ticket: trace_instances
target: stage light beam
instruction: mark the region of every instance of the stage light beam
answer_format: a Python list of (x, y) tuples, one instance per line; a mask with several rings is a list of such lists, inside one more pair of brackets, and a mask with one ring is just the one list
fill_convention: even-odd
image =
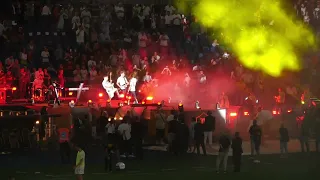
[[(250, 69), (255, 70), (259, 70), (275, 77), (281, 76), (283, 70), (297, 71), (301, 69), (300, 54), (303, 50), (315, 49), (316, 46), (315, 37), (302, 21), (293, 18), (284, 10), (283, 5), (280, 1), (270, 0), (237, 0), (233, 1), (219, 0), (201, 0), (193, 2), (191, 10), (198, 20), (196, 28), (200, 24), (207, 28), (213, 28), (216, 32), (212, 34), (212, 38), (220, 40), (220, 44), (224, 44), (231, 52), (237, 56), (241, 64)], [(190, 0), (180, 0), (176, 3), (179, 10), (184, 12)]]

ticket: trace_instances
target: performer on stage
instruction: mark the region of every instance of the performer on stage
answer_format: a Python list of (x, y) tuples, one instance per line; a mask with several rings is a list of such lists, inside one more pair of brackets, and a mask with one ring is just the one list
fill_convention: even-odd
[(136, 95), (136, 88), (137, 80), (136, 75), (138, 74), (134, 73), (133, 74), (131, 80), (130, 78), (129, 89), (129, 93), (131, 94), (135, 101), (135, 103), (139, 103), (138, 102)]
[(34, 97), (42, 97), (42, 91), (44, 87), (44, 83), (42, 79), (38, 78), (36, 78), (33, 82), (33, 89)]
[(119, 94), (118, 89), (114, 87), (114, 84), (109, 81), (109, 77), (107, 76), (105, 76), (103, 81), (102, 84), (103, 87), (106, 91), (109, 97), (109, 99), (112, 99), (114, 96), (115, 91), (119, 97)]
[(119, 76), (116, 83), (118, 87), (119, 87), (121, 91), (126, 92), (126, 89), (129, 84), (126, 77), (125, 78), (125, 74), (122, 70), (120, 77)]

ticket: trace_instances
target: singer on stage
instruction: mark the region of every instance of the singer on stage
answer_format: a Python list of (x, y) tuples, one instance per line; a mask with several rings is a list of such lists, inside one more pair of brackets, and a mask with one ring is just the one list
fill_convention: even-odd
[(105, 76), (103, 81), (102, 84), (103, 87), (106, 91), (109, 97), (109, 99), (112, 99), (114, 97), (114, 93), (117, 93), (118, 97), (119, 95), (117, 88), (115, 88), (113, 83), (110, 82), (108, 76)]
[(139, 103), (138, 102), (136, 94), (136, 89), (137, 81), (138, 81), (136, 77), (137, 74), (135, 73), (133, 73), (132, 78), (130, 80), (129, 85), (129, 89), (128, 89), (130, 94), (131, 94), (134, 99), (135, 103)]
[(119, 76), (116, 83), (118, 87), (119, 87), (122, 92), (126, 93), (126, 90), (129, 83), (128, 82), (126, 76), (125, 78), (125, 73), (123, 72), (121, 72), (120, 77)]

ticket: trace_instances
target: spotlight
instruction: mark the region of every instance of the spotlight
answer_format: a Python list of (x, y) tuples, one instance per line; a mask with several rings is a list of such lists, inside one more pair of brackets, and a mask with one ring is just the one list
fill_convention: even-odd
[(111, 120), (110, 116), (108, 119), (109, 123)]
[(133, 98), (131, 96), (127, 96), (126, 99), (131, 100)]
[(121, 117), (119, 117), (119, 120), (123, 120), (123, 118)]
[(153, 97), (151, 96), (149, 96), (145, 99), (148, 101), (152, 101), (153, 99)]
[(73, 95), (73, 92), (69, 92), (68, 95), (71, 96)]
[(231, 114), (230, 112), (230, 117), (236, 117), (237, 115), (237, 113), (233, 112)]
[(100, 98), (103, 97), (103, 93), (99, 93), (98, 95)]
[(145, 104), (145, 101), (142, 101), (142, 104)]
[(88, 106), (92, 106), (93, 105), (93, 101), (92, 100), (88, 100)]
[(120, 98), (124, 98), (126, 96), (124, 94), (120, 94), (119, 97)]
[(195, 108), (197, 109), (201, 109), (199, 101), (196, 101), (195, 104)]
[(244, 114), (244, 116), (249, 116), (249, 112), (245, 111)]
[(111, 100), (109, 98), (106, 103), (106, 107), (111, 107)]
[(13, 87), (12, 90), (12, 91), (16, 91), (17, 89), (17, 87)]
[(273, 110), (272, 113), (274, 115), (280, 115), (280, 111), (277, 110)]
[(183, 105), (181, 102), (178, 104), (178, 110), (181, 112), (185, 111), (184, 110)]
[(40, 123), (40, 121), (38, 120), (34, 123), (37, 125), (41, 124)]

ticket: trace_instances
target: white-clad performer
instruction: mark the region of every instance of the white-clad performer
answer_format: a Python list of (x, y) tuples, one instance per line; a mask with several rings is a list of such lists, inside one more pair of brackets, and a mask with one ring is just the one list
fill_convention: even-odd
[(129, 93), (131, 94), (135, 101), (135, 103), (139, 103), (138, 102), (136, 94), (136, 89), (137, 81), (138, 81), (136, 77), (136, 73), (133, 73), (131, 80), (130, 78), (129, 87)]
[(119, 87), (121, 91), (126, 92), (126, 89), (129, 84), (126, 77), (125, 78), (125, 73), (123, 72), (121, 72), (120, 77), (119, 76), (116, 83), (118, 87)]
[(114, 96), (115, 91), (118, 95), (119, 97), (119, 94), (117, 88), (115, 88), (113, 83), (109, 82), (109, 80), (108, 76), (105, 76), (103, 82), (102, 80), (102, 85), (103, 87), (106, 91), (109, 97), (109, 99), (112, 99)]

